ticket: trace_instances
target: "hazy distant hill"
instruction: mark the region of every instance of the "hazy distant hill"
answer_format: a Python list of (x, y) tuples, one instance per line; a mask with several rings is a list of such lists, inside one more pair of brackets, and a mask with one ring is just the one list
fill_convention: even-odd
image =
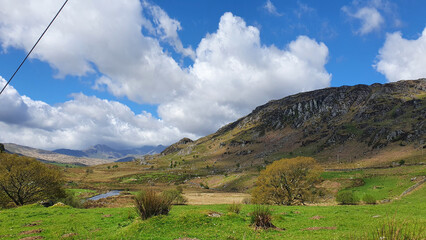
[(79, 157), (72, 156), (61, 154), (55, 152), (23, 146), (11, 143), (5, 143), (4, 145), (6, 150), (9, 152), (36, 158), (40, 160), (43, 160), (51, 162), (66, 163), (72, 163), (88, 165), (94, 165), (107, 163), (112, 161), (97, 158)]
[(155, 146), (144, 146), (137, 148), (121, 150), (117, 150), (110, 147), (106, 145), (99, 144), (89, 148), (85, 150), (81, 150), (59, 149), (53, 151), (53, 152), (67, 155), (77, 157), (99, 158), (101, 159), (118, 160), (125, 161), (124, 158), (129, 159), (131, 158), (125, 158), (130, 155), (133, 156), (141, 156), (149, 154), (156, 154), (162, 152), (166, 147), (161, 145)]

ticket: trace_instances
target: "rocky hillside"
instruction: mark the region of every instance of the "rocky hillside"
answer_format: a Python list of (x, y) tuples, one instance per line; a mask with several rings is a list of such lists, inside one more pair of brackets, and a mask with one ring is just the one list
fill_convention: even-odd
[(177, 148), (173, 151), (163, 152), (163, 158), (172, 161), (191, 160), (198, 159), (192, 163), (204, 165), (209, 168), (250, 167), (267, 163), (283, 157), (290, 157), (299, 155), (312, 156), (325, 163), (333, 163), (355, 162), (371, 158), (380, 153), (397, 151), (402, 154), (419, 154), (421, 148), (425, 147), (426, 133), (426, 79), (421, 79), (385, 84), (361, 85), (330, 88), (301, 93), (278, 100), (271, 101), (264, 105), (258, 107), (247, 116), (225, 126), (215, 133), (191, 143), (185, 151), (185, 145), (181, 143), (173, 144)]

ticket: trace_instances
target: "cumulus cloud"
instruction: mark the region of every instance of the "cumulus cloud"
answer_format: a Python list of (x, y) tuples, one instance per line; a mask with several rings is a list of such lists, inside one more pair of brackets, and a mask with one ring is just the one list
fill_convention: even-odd
[(349, 18), (360, 21), (360, 27), (356, 30), (356, 34), (365, 35), (375, 31), (379, 31), (386, 26), (400, 27), (402, 23), (398, 15), (398, 8), (396, 4), (388, 0), (377, 0), (361, 1), (355, 0), (349, 5), (343, 6), (341, 9)]
[[(120, 103), (82, 94), (74, 94), (73, 99), (55, 106), (51, 106), (41, 101), (35, 101), (26, 96), (22, 96), (10, 85), (0, 97), (0, 101), (4, 107), (0, 108), (0, 142), (12, 142), (45, 149), (65, 148), (82, 149), (100, 143), (107, 144), (116, 148), (135, 147), (146, 145), (169, 144), (184, 136), (196, 137), (192, 134), (182, 132), (174, 126), (167, 125), (164, 121), (157, 119), (147, 112), (136, 114), (126, 106)], [(0, 84), (4, 85), (6, 81), (0, 77)]]
[[(177, 33), (182, 28), (177, 20), (171, 18), (161, 8), (146, 1), (132, 0), (125, 1), (103, 0), (87, 1), (70, 1), (67, 6), (38, 47), (33, 57), (47, 62), (58, 71), (58, 76), (72, 75), (81, 76), (95, 72), (101, 76), (95, 80), (94, 89), (105, 90), (117, 97), (124, 96), (135, 102), (157, 104), (159, 120), (148, 113), (135, 114), (126, 106), (118, 102), (77, 94), (72, 95), (72, 100), (52, 106), (21, 95), (11, 86), (1, 100), (14, 107), (0, 109), (0, 141), (13, 142), (52, 149), (57, 147), (82, 148), (99, 143), (128, 146), (168, 144), (184, 136), (195, 138), (214, 132), (220, 127), (247, 114), (256, 107), (272, 99), (278, 99), (295, 93), (329, 86), (331, 77), (325, 68), (329, 51), (325, 44), (305, 36), (301, 36), (284, 46), (265, 45), (261, 43), (259, 29), (246, 24), (242, 18), (226, 13), (221, 17), (217, 31), (206, 35), (200, 42), (195, 51), (190, 47), (184, 47)], [(59, 6), (52, 0), (39, 0), (36, 4), (29, 0), (15, 1), (0, 0), (0, 40), (4, 51), (11, 47), (28, 50), (50, 19), (49, 13), (54, 14)], [(161, 47), (164, 42), (171, 45), (175, 51), (193, 59), (193, 64), (186, 68), (181, 66)], [(10, 9), (24, 9), (26, 14), (19, 13)]]
[[(160, 103), (185, 93), (189, 83), (184, 72), (172, 57), (165, 54), (157, 39), (141, 34), (142, 29), (151, 31), (153, 27), (160, 38), (170, 42), (175, 48), (187, 55), (192, 55), (191, 50), (183, 47), (177, 36), (177, 32), (180, 28), (180, 22), (169, 18), (165, 12), (146, 2), (142, 3), (138, 0), (118, 1), (112, 0), (94, 0), (90, 1), (71, 1), (52, 26), (31, 56), (47, 62), (58, 71), (58, 76), (72, 75), (81, 76), (96, 72), (95, 68), (104, 75), (96, 83), (97, 88), (104, 86), (112, 93), (117, 96), (125, 96), (136, 102)], [(61, 2), (51, 0), (41, 0), (36, 3), (30, 0), (14, 1), (0, 0), (0, 39), (4, 49), (11, 47), (29, 50), (59, 7)], [(143, 12), (152, 12), (153, 18), (147, 19)]]
[(278, 12), (274, 4), (269, 0), (267, 0), (265, 4), (263, 6), (264, 9), (269, 13), (276, 16), (282, 16), (282, 14)]
[(301, 36), (291, 43), (284, 49), (280, 49), (274, 46), (266, 46), (261, 44), (258, 29), (252, 26), (247, 26), (243, 19), (235, 16), (230, 13), (225, 13), (221, 18), (217, 32), (207, 35), (200, 43), (196, 51), (196, 60), (189, 72), (197, 79), (197, 83), (189, 94), (183, 95), (175, 100), (168, 103), (161, 104), (159, 108), (159, 114), (165, 121), (174, 123), (180, 129), (193, 132), (201, 135), (212, 132), (224, 124), (234, 120), (248, 113), (257, 106), (273, 99), (281, 98), (290, 94), (329, 86), (331, 75), (323, 68), (327, 61), (328, 49), (323, 43), (319, 43), (305, 36)]
[(344, 6), (342, 9), (347, 15), (353, 18), (357, 19), (361, 21), (361, 26), (357, 31), (358, 34), (363, 35), (367, 34), (376, 30), (380, 29), (384, 23), (384, 19), (377, 9), (373, 7), (363, 7), (358, 9), (354, 12), (351, 12), (348, 7)]
[(419, 38), (412, 40), (404, 39), (401, 33), (397, 32), (387, 35), (384, 45), (379, 51), (379, 55), (377, 57), (377, 62), (374, 66), (377, 71), (385, 75), (388, 81), (392, 82), (400, 80), (417, 79), (426, 77), (426, 27)]
[(166, 41), (173, 46), (176, 52), (180, 53), (193, 59), (195, 58), (195, 53), (191, 47), (184, 48), (182, 43), (178, 35), (178, 31), (182, 30), (180, 22), (174, 19), (170, 18), (166, 12), (158, 6), (151, 4), (144, 0), (142, 3), (144, 7), (148, 10), (148, 12), (152, 17), (155, 27), (148, 23), (147, 27), (151, 34), (153, 34), (161, 38), (161, 40)]

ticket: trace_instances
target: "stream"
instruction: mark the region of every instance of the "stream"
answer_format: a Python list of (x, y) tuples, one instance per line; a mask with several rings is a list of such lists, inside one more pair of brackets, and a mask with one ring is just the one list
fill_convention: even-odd
[(105, 198), (112, 196), (115, 196), (120, 194), (121, 190), (113, 190), (111, 191), (110, 191), (106, 193), (97, 195), (90, 198), (88, 200), (96, 201), (97, 200)]

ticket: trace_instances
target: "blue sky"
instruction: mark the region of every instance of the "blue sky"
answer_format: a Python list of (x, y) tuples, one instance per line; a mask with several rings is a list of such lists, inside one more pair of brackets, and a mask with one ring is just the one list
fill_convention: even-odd
[[(127, 148), (145, 145), (169, 144), (183, 137), (197, 138), (213, 132), (222, 126), (247, 114), (257, 106), (298, 92), (345, 85), (382, 83), (426, 77), (426, 19), (423, 12), (426, 7), (426, 1), (416, 0), (318, 1), (314, 0), (286, 1), (271, 0), (263, 1), (172, 1), (166, 0), (148, 1), (130, 0), (124, 1), (104, 0), (82, 1), (71, 0), (6, 91), (0, 98), (0, 142), (8, 142), (48, 149), (63, 148), (83, 149), (98, 143), (113, 145), (118, 148)], [(63, 2), (55, 0), (32, 1), (26, 0), (18, 1), (0, 0), (0, 86), (4, 85)]]

